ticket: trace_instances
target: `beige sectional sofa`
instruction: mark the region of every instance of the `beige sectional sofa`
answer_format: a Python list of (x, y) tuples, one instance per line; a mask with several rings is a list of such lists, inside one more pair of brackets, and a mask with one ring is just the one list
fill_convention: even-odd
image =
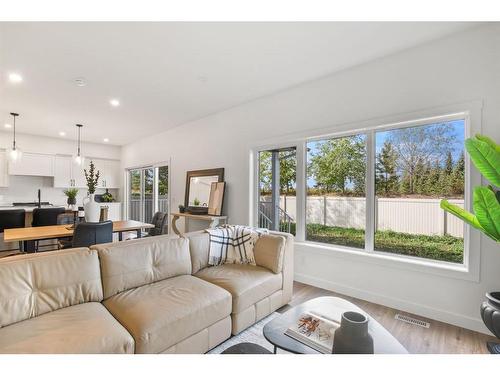
[(273, 232), (260, 238), (254, 247), (257, 266), (245, 265), (225, 265), (208, 267), (208, 233), (194, 232), (181, 237), (167, 235), (82, 248), (4, 258), (0, 260), (0, 353), (204, 353), (284, 305), (291, 299), (293, 278), (293, 237), (287, 234)]

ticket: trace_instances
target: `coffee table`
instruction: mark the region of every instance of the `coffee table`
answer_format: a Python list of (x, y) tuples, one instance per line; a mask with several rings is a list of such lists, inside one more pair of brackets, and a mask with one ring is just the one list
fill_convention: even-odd
[(369, 320), (368, 327), (369, 332), (374, 340), (374, 354), (408, 354), (407, 350), (381, 325), (367, 313), (349, 301), (336, 297), (319, 297), (308, 301), (290, 309), (264, 326), (263, 331), (264, 336), (270, 343), (274, 345), (274, 354), (278, 348), (297, 354), (321, 354), (321, 353), (290, 337), (285, 335), (285, 331), (293, 324), (297, 322), (298, 318), (304, 313), (309, 312), (315, 312), (329, 318), (336, 320), (340, 322), (342, 313), (346, 311), (355, 311), (363, 314), (367, 316)]

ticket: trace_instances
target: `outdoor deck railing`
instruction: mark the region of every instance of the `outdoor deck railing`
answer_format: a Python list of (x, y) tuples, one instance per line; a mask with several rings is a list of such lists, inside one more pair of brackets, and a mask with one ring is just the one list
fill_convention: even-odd
[[(140, 221), (143, 204), (141, 199), (129, 199), (129, 219), (134, 220)], [(146, 198), (144, 201), (144, 222), (151, 223), (154, 212), (153, 211), (153, 198)], [(158, 199), (158, 211), (164, 212), (168, 212), (168, 197), (163, 197)]]

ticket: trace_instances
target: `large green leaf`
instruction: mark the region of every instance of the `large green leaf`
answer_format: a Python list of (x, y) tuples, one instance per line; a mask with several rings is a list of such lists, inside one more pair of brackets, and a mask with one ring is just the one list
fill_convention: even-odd
[(474, 164), (484, 177), (496, 186), (500, 186), (500, 152), (489, 142), (478, 139), (476, 135), (476, 138), (470, 138), (465, 141), (465, 146)]
[(484, 229), (485, 233), (497, 241), (500, 241), (500, 205), (497, 200), (495, 193), (487, 187), (480, 186), (475, 188), (474, 187), (473, 202), (475, 215), (480, 224)]
[(479, 140), (487, 143), (492, 147), (499, 153), (500, 153), (500, 145), (496, 144), (494, 140), (486, 136), (480, 134), (476, 134), (475, 137), (475, 138)]
[(479, 222), (474, 214), (471, 213), (456, 205), (450, 203), (446, 200), (441, 200), (440, 207), (444, 210), (450, 213), (469, 224), (475, 228), (479, 230), (484, 231), (484, 229)]

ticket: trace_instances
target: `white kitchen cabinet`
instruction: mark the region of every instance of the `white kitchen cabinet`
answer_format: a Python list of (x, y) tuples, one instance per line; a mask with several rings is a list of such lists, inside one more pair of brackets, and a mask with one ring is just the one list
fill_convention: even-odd
[(115, 160), (109, 160), (85, 157), (84, 166), (79, 166), (73, 163), (72, 156), (56, 155), (55, 160), (54, 187), (66, 188), (68, 187), (85, 188), (87, 187), (86, 180), (84, 173), (84, 169), (86, 169), (88, 173), (90, 166), (90, 162), (93, 161), (95, 167), (95, 171), (99, 171), (100, 175), (97, 188), (111, 188), (115, 189), (120, 188), (120, 162)]
[(73, 187), (73, 182), (72, 167), (73, 161), (71, 156), (57, 155), (56, 154), (54, 162), (54, 187), (59, 188), (64, 188)]
[(88, 166), (80, 166), (74, 163), (72, 156), (62, 155), (56, 155), (54, 159), (54, 187), (59, 188), (86, 188), (86, 181), (84, 175), (83, 168), (88, 168)]
[(9, 174), (12, 175), (37, 176), (54, 176), (54, 155), (34, 153), (25, 152), (20, 160), (14, 163), (9, 160)]
[(94, 162), (95, 170), (99, 170), (100, 175), (98, 183), (98, 188), (120, 188), (120, 162), (116, 160), (112, 160), (92, 158), (87, 160), (89, 164), (85, 167), (88, 169), (91, 160)]
[(9, 186), (8, 165), (8, 161), (7, 152), (3, 150), (0, 150), (0, 187), (7, 187)]
[(120, 162), (113, 160), (106, 160), (104, 164), (104, 171), (103, 178), (104, 188), (116, 188), (114, 189), (120, 188)]

